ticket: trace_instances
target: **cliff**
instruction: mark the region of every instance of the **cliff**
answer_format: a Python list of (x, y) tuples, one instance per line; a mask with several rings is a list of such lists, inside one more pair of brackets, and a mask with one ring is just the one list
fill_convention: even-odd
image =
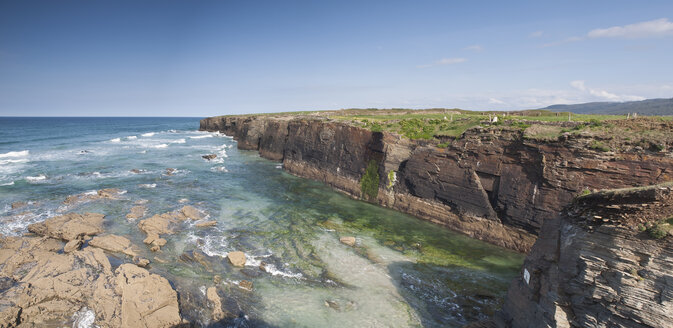
[[(200, 130), (217, 131), (234, 137), (240, 149), (257, 150), (265, 158), (282, 162), (284, 169), (295, 175), (320, 181), (355, 198), (362, 198), (436, 223), (485, 241), (522, 252), (530, 250), (545, 220), (556, 217), (559, 211), (585, 190), (628, 187), (655, 184), (673, 179), (673, 156), (665, 151), (650, 151), (639, 146), (629, 147), (620, 144), (617, 151), (607, 151), (595, 146), (596, 136), (565, 133), (557, 139), (549, 140), (527, 137), (522, 129), (509, 126), (479, 126), (468, 129), (458, 138), (438, 147), (437, 142), (407, 139), (395, 133), (373, 131), (349, 122), (314, 116), (225, 116), (202, 119)], [(671, 122), (649, 123), (668, 132), (673, 131)], [(363, 194), (370, 183), (374, 184), (373, 193)], [(372, 165), (376, 172), (366, 175), (367, 167)]]
[(520, 277), (513, 282), (508, 292), (502, 313), (497, 318), (499, 327), (673, 327), (673, 229), (673, 183), (651, 187), (606, 191), (580, 197), (571, 205), (567, 207), (559, 217), (545, 220), (539, 238), (524, 263)]

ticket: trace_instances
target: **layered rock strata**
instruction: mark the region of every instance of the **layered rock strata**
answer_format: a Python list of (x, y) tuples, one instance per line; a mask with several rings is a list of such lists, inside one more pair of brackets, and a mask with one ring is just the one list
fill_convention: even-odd
[(588, 147), (594, 137), (568, 134), (554, 141), (538, 141), (526, 138), (520, 129), (504, 127), (471, 128), (444, 149), (427, 141), (407, 139), (393, 133), (372, 131), (344, 122), (314, 117), (282, 116), (225, 116), (202, 119), (200, 130), (220, 132), (235, 138), (240, 149), (257, 150), (262, 157), (282, 162), (285, 170), (295, 175), (320, 181), (355, 198), (364, 198), (361, 181), (372, 160), (378, 176), (378, 192), (373, 202), (440, 224), (478, 239), (522, 252), (529, 251), (545, 219), (552, 218), (577, 195), (586, 190), (627, 187), (660, 183), (673, 179), (673, 158), (668, 153), (643, 151), (605, 152)]
[(673, 327), (673, 242), (673, 183), (643, 188), (607, 191), (580, 197), (558, 217), (545, 220), (539, 238), (525, 261), (519, 278), (512, 282), (502, 311), (496, 319), (499, 327)]

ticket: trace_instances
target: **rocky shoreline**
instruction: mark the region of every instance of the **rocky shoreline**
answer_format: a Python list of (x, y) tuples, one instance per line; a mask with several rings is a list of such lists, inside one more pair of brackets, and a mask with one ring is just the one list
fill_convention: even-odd
[[(673, 176), (673, 156), (668, 152), (647, 151), (634, 144), (620, 145), (619, 150), (606, 152), (591, 146), (597, 136), (565, 134), (557, 140), (538, 140), (525, 137), (521, 129), (498, 126), (480, 126), (469, 129), (459, 138), (442, 147), (424, 140), (410, 140), (393, 133), (377, 132), (345, 122), (322, 117), (294, 115), (214, 116), (201, 120), (200, 130), (220, 132), (235, 138), (240, 149), (257, 150), (262, 157), (281, 162), (286, 171), (298, 176), (320, 181), (354, 198), (363, 199), (442, 225), (480, 240), (521, 252), (529, 252), (544, 221), (553, 218), (580, 193), (594, 190), (648, 185), (669, 181)], [(363, 178), (371, 162), (373, 166), (373, 192), (368, 196), (363, 191)], [(649, 121), (633, 121), (661, 131), (672, 131), (669, 123), (653, 123)]]
[[(127, 327), (171, 327), (192, 325), (180, 312), (185, 301), (179, 301), (178, 293), (170, 281), (160, 275), (149, 271), (151, 261), (140, 256), (141, 248), (126, 237), (105, 232), (105, 215), (97, 213), (84, 213), (68, 212), (28, 226), (28, 233), (23, 236), (0, 236), (0, 327), (51, 326), (71, 325), (82, 327)], [(201, 228), (214, 226), (215, 221), (204, 221), (205, 215), (193, 206), (187, 205), (175, 211), (155, 215), (139, 221), (138, 228), (148, 236), (144, 242), (152, 252), (158, 252), (167, 242), (159, 236), (174, 233), (181, 221), (192, 220)], [(235, 320), (236, 316), (226, 310), (217, 292), (218, 278), (216, 274), (206, 297), (213, 322)], [(104, 189), (97, 192), (70, 196), (64, 201), (64, 205), (107, 199), (115, 199), (124, 192), (117, 189)], [(205, 267), (210, 265), (203, 255), (195, 253), (180, 256), (187, 262), (194, 262)], [(138, 204), (127, 216), (128, 221), (145, 217), (146, 208)], [(234, 252), (231, 262), (233, 266), (240, 266), (241, 252)], [(12, 204), (14, 209), (26, 206), (26, 202)], [(247, 281), (245, 287), (252, 290), (252, 284)], [(161, 257), (154, 257), (153, 261), (162, 262)], [(120, 263), (112, 263), (110, 259), (117, 259)]]

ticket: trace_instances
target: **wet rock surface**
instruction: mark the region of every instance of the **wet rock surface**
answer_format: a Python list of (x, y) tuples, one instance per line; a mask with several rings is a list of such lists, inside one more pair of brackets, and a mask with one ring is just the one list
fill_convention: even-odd
[(557, 218), (545, 221), (539, 238), (524, 263), (520, 277), (511, 284), (503, 310), (496, 319), (499, 327), (670, 327), (673, 308), (673, 236), (664, 234), (653, 234), (650, 227), (660, 226), (669, 228), (673, 215), (673, 184), (631, 189), (606, 191), (580, 197)]

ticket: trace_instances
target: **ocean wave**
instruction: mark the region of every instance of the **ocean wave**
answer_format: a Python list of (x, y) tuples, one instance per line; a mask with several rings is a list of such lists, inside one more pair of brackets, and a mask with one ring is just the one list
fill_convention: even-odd
[(25, 163), (29, 162), (29, 160), (24, 158), (25, 159), (12, 159), (0, 160), (0, 165), (15, 164)]
[(151, 146), (153, 148), (160, 149), (169, 147), (168, 146), (168, 144), (161, 144), (157, 145)]
[(210, 134), (205, 134), (207, 135), (191, 136), (188, 138), (192, 139), (200, 139), (214, 137), (214, 135)]
[(22, 151), (11, 151), (6, 153), (0, 154), (0, 158), (9, 158), (24, 157), (29, 156), (29, 150), (24, 150)]
[(114, 139), (110, 139), (109, 142), (111, 142), (116, 143), (121, 142), (121, 138), (112, 138)]
[(214, 172), (225, 172), (223, 173), (229, 172), (226, 168), (225, 166), (218, 166), (214, 167), (210, 167), (212, 168), (210, 170)]
[(143, 137), (151, 137), (155, 135), (157, 133), (153, 132), (147, 132), (149, 133), (144, 133), (140, 135)]
[(12, 182), (4, 183), (0, 184), (0, 186), (9, 186), (14, 185), (14, 181), (10, 181)]
[(170, 141), (170, 143), (175, 143), (182, 144), (186, 143), (186, 140), (183, 138), (179, 139), (173, 141)]
[(153, 184), (143, 184), (137, 185), (141, 188), (151, 189), (156, 187), (157, 186), (154, 182)]
[(137, 139), (137, 136), (128, 136), (124, 139), (129, 140), (133, 140)]
[(25, 181), (26, 180), (29, 182), (34, 182), (43, 181), (47, 179), (47, 176), (43, 174), (41, 174), (37, 176), (29, 176), (25, 177)]

